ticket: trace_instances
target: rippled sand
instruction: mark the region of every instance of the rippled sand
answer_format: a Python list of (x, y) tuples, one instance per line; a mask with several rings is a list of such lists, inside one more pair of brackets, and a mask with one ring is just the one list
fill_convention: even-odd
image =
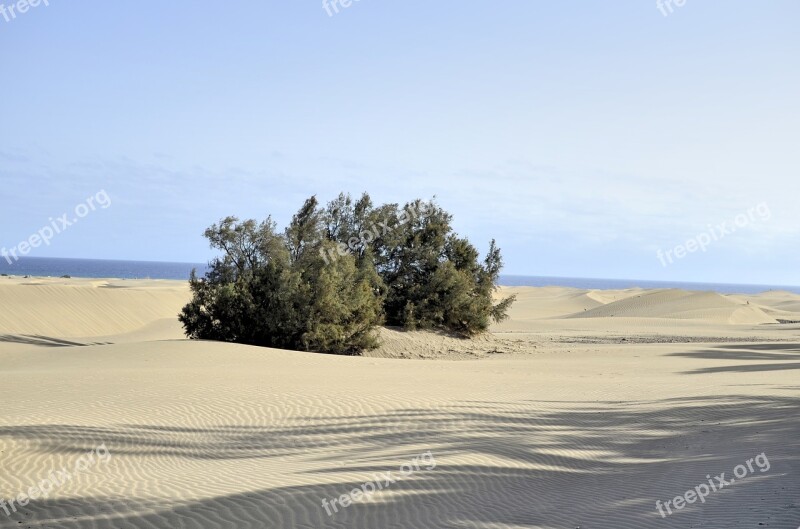
[[(383, 332), (385, 345), (367, 357), (340, 357), (183, 340), (174, 316), (190, 294), (184, 283), (0, 278), (0, 497), (7, 502), (62, 469), (72, 477), (7, 515), (0, 505), (0, 527), (99, 528), (351, 528), (691, 528), (766, 527), (796, 529), (800, 523), (800, 325), (777, 322), (800, 320), (800, 297), (785, 293), (739, 296), (673, 291), (591, 291), (521, 288), (511, 320), (496, 327), (494, 334), (469, 343), (438, 333)], [(662, 519), (656, 507), (722, 473), (729, 482), (735, 467), (764, 453), (770, 470), (759, 467), (725, 488)], [(322, 503), (381, 480), (383, 490), (329, 515)], [(434, 462), (403, 476), (400, 466), (429, 451)], [(96, 458), (88, 465), (85, 455), (94, 449)], [(99, 445), (109, 457), (100, 460)]]

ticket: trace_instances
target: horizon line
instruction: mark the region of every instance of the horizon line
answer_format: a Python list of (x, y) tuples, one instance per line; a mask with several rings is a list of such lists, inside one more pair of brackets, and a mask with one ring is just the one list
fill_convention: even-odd
[[(733, 286), (782, 287), (800, 288), (800, 285), (759, 283), (722, 282), (691, 280), (675, 280), (632, 278), (597, 277), (561, 276), (509, 273), (501, 274), (500, 277), (513, 278), (528, 278), (574, 280), (609, 281), (636, 282), (662, 283), (669, 284), (687, 284)], [(173, 261), (129, 259), (88, 258), (65, 257), (20, 256), (19, 260), (31, 259), (36, 260), (46, 260), (51, 259), (56, 260), (89, 261), (125, 262), (192, 265), (208, 266), (208, 263), (185, 261)], [(1, 261), (0, 266), (3, 266)]]

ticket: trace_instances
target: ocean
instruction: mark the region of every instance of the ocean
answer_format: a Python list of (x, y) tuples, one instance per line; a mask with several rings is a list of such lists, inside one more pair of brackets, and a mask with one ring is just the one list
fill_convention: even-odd
[[(0, 258), (0, 274), (21, 276), (28, 275), (33, 276), (56, 277), (67, 275), (74, 277), (103, 278), (188, 280), (191, 270), (195, 268), (200, 276), (206, 271), (206, 263), (188, 263), (54, 258), (23, 257), (9, 264), (7, 260)], [(637, 287), (650, 289), (659, 288), (678, 288), (688, 290), (701, 290), (731, 293), (753, 294), (770, 290), (784, 290), (800, 294), (800, 286), (703, 283), (613, 279), (501, 275), (499, 283), (505, 286), (560, 286), (584, 289), (621, 289)]]
[(72, 277), (101, 278), (146, 279), (163, 279), (188, 280), (192, 269), (197, 268), (198, 275), (202, 275), (206, 268), (206, 264), (200, 263), (186, 263), (164, 262), (109, 260), (54, 258), (21, 257), (18, 261), (12, 261), (11, 265), (6, 258), (0, 258), (0, 274), (57, 277), (68, 275)]

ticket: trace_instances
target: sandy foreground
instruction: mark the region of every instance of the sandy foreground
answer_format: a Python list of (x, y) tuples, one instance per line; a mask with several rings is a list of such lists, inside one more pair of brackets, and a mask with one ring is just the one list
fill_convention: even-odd
[(0, 527), (95, 528), (539, 528), (543, 529), (756, 528), (798, 529), (800, 520), (800, 322), (800, 296), (780, 291), (751, 296), (668, 290), (589, 291), (558, 287), (502, 289), (520, 295), (509, 320), (495, 327), (492, 334), (469, 342), (442, 334), (383, 330), (384, 346), (366, 357), (342, 357), (185, 340), (175, 315), (190, 296), (186, 282), (0, 277)]

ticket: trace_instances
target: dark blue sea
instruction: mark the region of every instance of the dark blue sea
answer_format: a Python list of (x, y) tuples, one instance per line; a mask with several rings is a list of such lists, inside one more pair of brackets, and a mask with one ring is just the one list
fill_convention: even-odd
[[(0, 274), (57, 277), (63, 276), (96, 278), (156, 279), (188, 280), (191, 270), (196, 268), (199, 276), (206, 271), (206, 263), (189, 263), (107, 260), (23, 257), (9, 265), (6, 259), (0, 258)], [(796, 286), (670, 282), (659, 281), (525, 276), (503, 275), (498, 283), (507, 286), (561, 286), (585, 289), (621, 289), (637, 287), (644, 288), (679, 288), (687, 290), (708, 290), (723, 293), (736, 293), (751, 294), (771, 290), (784, 290), (800, 294), (800, 287)]]
[(193, 268), (197, 269), (198, 275), (202, 275), (206, 269), (206, 265), (202, 263), (188, 263), (110, 260), (23, 257), (21, 257), (18, 261), (13, 261), (10, 265), (6, 258), (0, 258), (0, 274), (23, 276), (28, 275), (33, 276), (60, 277), (66, 275), (73, 277), (98, 278), (154, 279), (188, 279)]

